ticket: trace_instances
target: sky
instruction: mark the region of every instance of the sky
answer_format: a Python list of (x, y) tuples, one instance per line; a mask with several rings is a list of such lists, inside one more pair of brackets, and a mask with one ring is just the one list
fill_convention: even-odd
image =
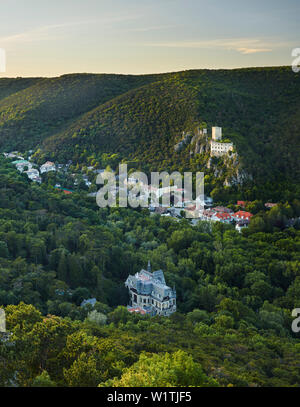
[(0, 77), (33, 76), (57, 76), (62, 74), (79, 72), (139, 74), (146, 73), (155, 73), (206, 68), (210, 69), (267, 66), (291, 65), (293, 59), (291, 53), (294, 48), (300, 48), (300, 0), (112, 0), (12, 0), (6, 1), (0, 0), (0, 49), (5, 50), (6, 60), (6, 72), (0, 73)]

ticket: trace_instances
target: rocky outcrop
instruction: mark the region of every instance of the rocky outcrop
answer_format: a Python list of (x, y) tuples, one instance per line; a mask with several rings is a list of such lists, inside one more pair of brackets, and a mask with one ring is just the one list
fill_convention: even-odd
[(188, 146), (190, 146), (191, 153), (194, 154), (201, 154), (206, 152), (209, 151), (209, 146), (207, 138), (207, 130), (200, 127), (198, 127), (192, 131), (184, 132), (182, 133), (182, 137), (181, 139), (174, 147), (175, 152), (179, 152), (181, 151)]
[(240, 185), (244, 183), (245, 181), (253, 179), (251, 175), (249, 174), (244, 170), (238, 167), (237, 168), (235, 172), (235, 173), (230, 176), (227, 177), (224, 182), (224, 186), (229, 186)]
[[(233, 152), (215, 158), (210, 156), (208, 157), (205, 165), (207, 169), (215, 178), (220, 178), (223, 182), (224, 186), (231, 186), (241, 184), (252, 177), (242, 169), (238, 154)], [(190, 156), (197, 154), (203, 155), (210, 153), (211, 148), (209, 139), (207, 134), (207, 130), (203, 127), (197, 127), (194, 131), (183, 132), (180, 140), (174, 147), (175, 152), (179, 152), (188, 147)]]
[(174, 146), (174, 148), (175, 152), (179, 152), (183, 150), (188, 144), (190, 144), (192, 137), (192, 132), (183, 132), (182, 135), (182, 140)]

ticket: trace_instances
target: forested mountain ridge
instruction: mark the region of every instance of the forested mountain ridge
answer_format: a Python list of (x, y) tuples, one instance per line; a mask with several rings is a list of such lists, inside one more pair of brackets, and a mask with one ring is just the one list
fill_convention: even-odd
[(0, 100), (0, 143), (3, 148), (16, 148), (20, 150), (26, 148), (32, 148), (46, 137), (56, 133), (73, 120), (77, 119), (80, 115), (109, 100), (133, 88), (138, 87), (153, 80), (151, 76), (131, 76), (100, 74), (72, 74), (61, 76), (57, 78), (40, 78), (29, 80), (23, 79), (25, 85), (20, 84), (20, 91), (9, 93), (11, 87), (19, 85), (20, 79), (12, 80), (0, 79), (0, 91), (8, 95)]
[[(77, 160), (83, 159), (82, 154), (86, 149), (88, 155), (93, 152), (120, 152), (122, 156), (134, 158), (141, 162), (150, 162), (159, 166), (162, 161), (173, 163), (182, 160), (174, 151), (175, 138), (184, 130), (188, 130), (200, 122), (206, 122), (209, 128), (216, 124), (222, 126), (235, 144), (244, 167), (255, 176), (265, 178), (267, 173), (270, 177), (275, 172), (281, 175), (299, 174), (298, 156), (300, 143), (300, 125), (297, 112), (299, 108), (298, 96), (300, 87), (299, 77), (287, 68), (268, 68), (225, 71), (211, 71), (205, 70), (181, 72), (167, 75), (139, 89), (134, 90), (88, 112), (61, 133), (45, 141), (44, 145), (47, 150), (66, 155), (71, 151)], [(190, 155), (183, 153), (184, 161), (188, 162)]]
[(38, 82), (41, 78), (1, 78), (0, 81), (0, 100), (1, 100), (9, 96), (25, 89), (33, 85)]
[(173, 149), (183, 130), (187, 131), (204, 122), (210, 127), (216, 125), (223, 126), (225, 137), (229, 137), (236, 147), (239, 157), (240, 166), (258, 182), (264, 183), (271, 180), (299, 179), (300, 173), (300, 105), (299, 101), (300, 77), (288, 67), (226, 70), (195, 70), (164, 74), (135, 76), (119, 75), (96, 75), (82, 74), (64, 75), (58, 78), (39, 79), (32, 85), (0, 100), (0, 146), (2, 150), (41, 147), (47, 158), (85, 163), (91, 155), (100, 162), (102, 153), (118, 153), (120, 159), (135, 161), (138, 168), (149, 170), (158, 169), (205, 170), (206, 161), (200, 153), (192, 157), (190, 147), (178, 153)]

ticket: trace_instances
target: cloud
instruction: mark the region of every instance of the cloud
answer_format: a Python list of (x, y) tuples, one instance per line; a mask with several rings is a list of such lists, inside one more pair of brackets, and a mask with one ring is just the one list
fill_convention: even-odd
[(139, 18), (139, 16), (133, 16), (125, 15), (123, 16), (110, 16), (104, 17), (100, 19), (87, 20), (83, 21), (77, 21), (55, 24), (47, 25), (36, 27), (24, 32), (10, 35), (4, 37), (0, 37), (0, 46), (3, 46), (7, 44), (27, 43), (34, 42), (38, 42), (56, 38), (60, 30), (81, 26), (88, 26), (94, 24), (101, 24), (101, 25), (117, 23), (130, 20), (135, 20)]
[(19, 43), (25, 43), (37, 41), (41, 41), (49, 39), (52, 35), (53, 31), (62, 28), (70, 26), (70, 24), (57, 24), (53, 25), (50, 25), (38, 27), (27, 31), (0, 38), (0, 45)]
[(272, 52), (274, 48), (284, 47), (290, 46), (290, 44), (276, 41), (277, 40), (266, 40), (266, 41), (255, 38), (238, 38), (234, 39), (214, 39), (210, 40), (190, 41), (176, 41), (172, 42), (150, 43), (144, 45), (155, 47), (178, 48), (212, 49), (217, 49), (222, 50), (235, 51), (245, 55), (267, 52)]
[(248, 55), (246, 54), (251, 54), (265, 52), (270, 52), (274, 51), (270, 48), (240, 48), (236, 50), (243, 54)]

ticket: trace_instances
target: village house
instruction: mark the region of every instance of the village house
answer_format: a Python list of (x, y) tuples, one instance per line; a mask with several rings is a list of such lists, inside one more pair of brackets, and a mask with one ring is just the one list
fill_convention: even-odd
[(237, 212), (233, 215), (234, 219), (238, 222), (242, 220), (246, 220), (250, 221), (250, 220), (253, 216), (254, 215), (249, 212), (243, 211), (239, 211)]
[(203, 210), (201, 215), (200, 216), (201, 219), (207, 221), (212, 221), (214, 216), (215, 216), (215, 212), (210, 209), (206, 209), (204, 210)]
[(212, 207), (213, 203), (213, 198), (206, 196), (204, 196), (204, 206), (207, 207)]
[(22, 159), (14, 161), (11, 163), (16, 166), (16, 167), (19, 172), (23, 172), (26, 167), (28, 170), (32, 168), (32, 164), (29, 161)]
[(63, 170), (65, 166), (64, 164), (57, 164), (57, 169), (59, 170)]
[(136, 312), (145, 313), (153, 316), (156, 315), (168, 316), (175, 312), (176, 312), (176, 293), (175, 288), (172, 289), (166, 285), (164, 274), (162, 270), (152, 272), (150, 262), (148, 262), (147, 270), (142, 269), (142, 270), (133, 276), (129, 275), (124, 285), (129, 289), (130, 303), (128, 307), (129, 312)]
[(92, 306), (93, 307), (94, 307), (97, 301), (96, 298), (89, 298), (91, 299), (86, 299), (82, 301), (80, 306), (83, 307), (84, 307), (88, 305)]
[(154, 207), (154, 212), (161, 215), (169, 213), (168, 212), (168, 208), (167, 208), (160, 206), (158, 207)]
[(11, 158), (9, 159), (16, 158), (22, 160), (24, 160), (23, 156), (22, 156), (16, 151), (8, 153), (4, 153), (2, 154), (6, 157), (4, 158)]
[(182, 213), (183, 209), (181, 208), (175, 207), (173, 206), (168, 209), (168, 210), (172, 217), (176, 219), (180, 218), (182, 217)]
[(214, 222), (231, 223), (235, 220), (233, 216), (233, 211), (232, 213), (230, 209), (221, 207), (215, 207), (217, 208), (209, 209), (205, 209), (201, 211), (201, 209), (198, 213), (199, 220)]
[(231, 214), (223, 212), (219, 212), (215, 214), (214, 219), (216, 219), (221, 222), (226, 223), (230, 223), (234, 220)]
[(196, 206), (197, 205), (191, 205), (186, 207), (185, 207), (184, 211), (185, 213), (185, 217), (189, 219), (199, 219), (201, 211), (198, 210)]
[(49, 161), (48, 161), (40, 167), (40, 170), (41, 174), (46, 173), (52, 171), (56, 171), (56, 168), (54, 163)]
[(219, 206), (217, 207), (212, 208), (213, 211), (218, 213), (222, 213), (233, 214), (233, 211), (230, 209), (226, 207)]
[(29, 170), (24, 172), (28, 177), (30, 179), (34, 182), (42, 183), (40, 182), (42, 182), (42, 178), (41, 180), (39, 172), (37, 169), (32, 168)]
[(250, 222), (248, 221), (250, 220), (241, 220), (237, 222), (235, 228), (240, 234), (242, 230), (243, 229), (248, 227)]
[(161, 215), (163, 217), (172, 217), (171, 213), (169, 212), (166, 213)]
[(265, 207), (268, 209), (270, 209), (277, 206), (279, 204), (275, 203), (265, 203)]

